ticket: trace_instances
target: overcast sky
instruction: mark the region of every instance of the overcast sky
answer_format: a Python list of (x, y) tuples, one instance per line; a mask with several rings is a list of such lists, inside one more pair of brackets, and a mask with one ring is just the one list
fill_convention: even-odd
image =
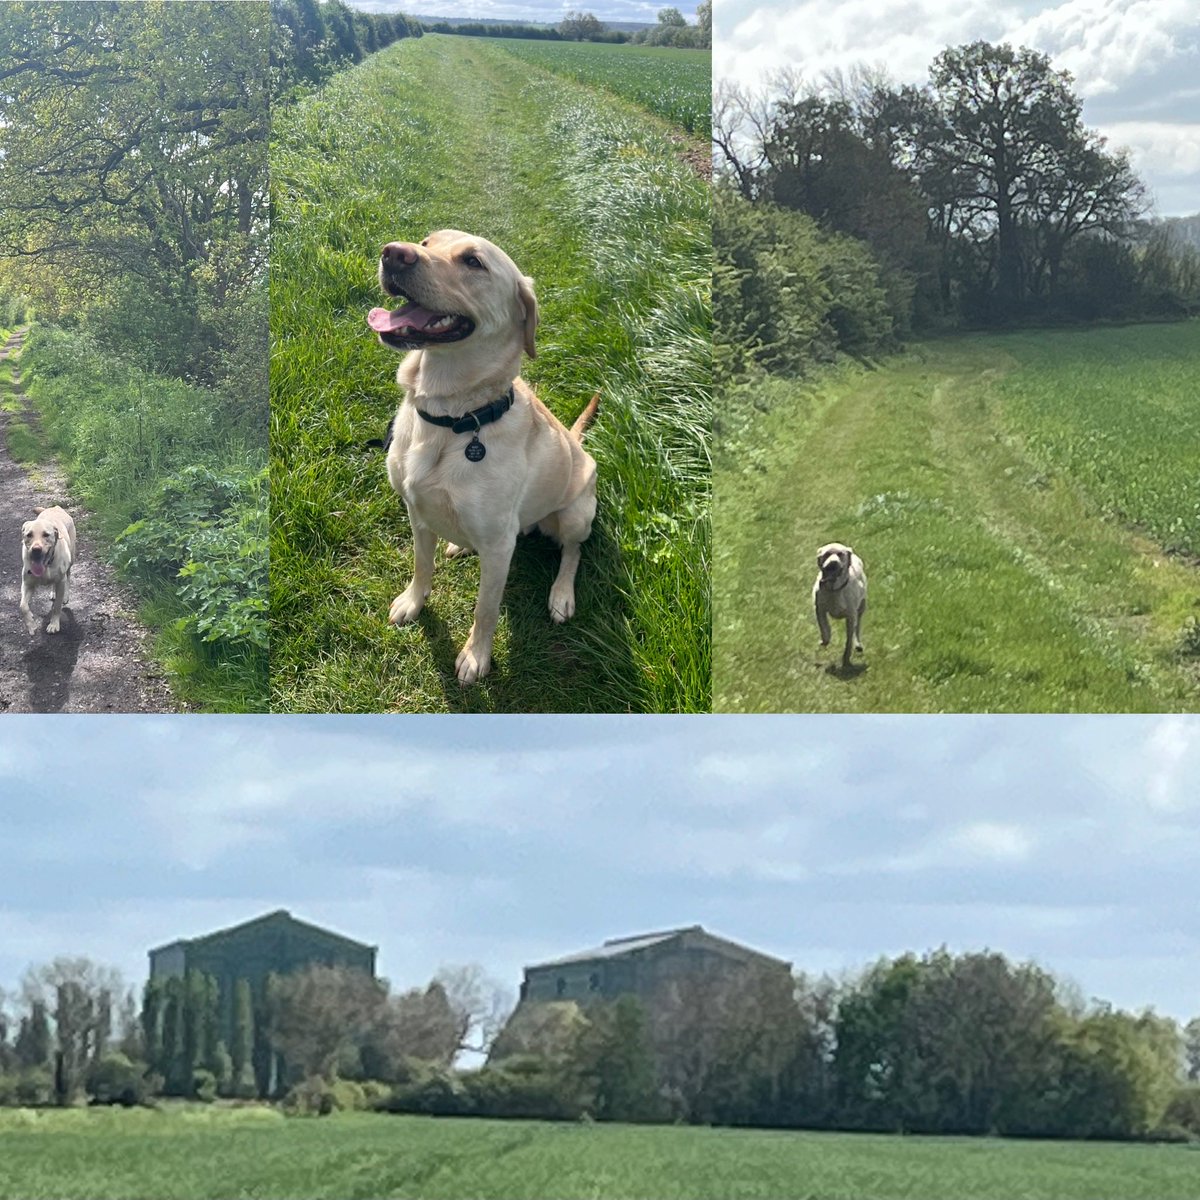
[(57, 717), (0, 719), (0, 987), (14, 988), (26, 967), (64, 953), (116, 964), (140, 987), (149, 948), (282, 908), (379, 947), (379, 971), (401, 987), (424, 984), (441, 965), (477, 962), (516, 991), (523, 965), (584, 949), (609, 937), (696, 923), (817, 972), (856, 969), (882, 955), (947, 945), (956, 950), (990, 947), (1072, 977), (1088, 995), (1185, 1018), (1200, 1012), (1200, 718), (1186, 717), (358, 717)]
[(1050, 55), (1056, 66), (1071, 71), (1084, 104), (1084, 123), (1108, 136), (1111, 145), (1130, 147), (1136, 169), (1155, 193), (1159, 215), (1186, 215), (1200, 211), (1200, 4), (1193, 0), (798, 0), (717, 0), (714, 9), (714, 76), (756, 86), (766, 74), (789, 65), (817, 81), (827, 69), (846, 69), (857, 63), (885, 67), (897, 82), (925, 83), (930, 62), (941, 49), (980, 39), (1029, 46)]

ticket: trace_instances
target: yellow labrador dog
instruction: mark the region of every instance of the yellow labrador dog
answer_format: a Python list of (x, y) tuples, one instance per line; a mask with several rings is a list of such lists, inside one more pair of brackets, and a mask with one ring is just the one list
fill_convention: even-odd
[(387, 457), (389, 481), (406, 502), (413, 534), (415, 566), (412, 582), (391, 604), (389, 621), (400, 626), (416, 619), (430, 594), (436, 538), (446, 538), (450, 557), (470, 549), (479, 553), (481, 576), (472, 629), (455, 663), (459, 681), (468, 685), (488, 673), (501, 600), (518, 533), (537, 528), (562, 544), (561, 564), (548, 598), (551, 619), (562, 623), (575, 613), (574, 578), (596, 511), (596, 466), (581, 441), (597, 407), (597, 396), (568, 431), (518, 376), (523, 352), (534, 358), (538, 309), (532, 283), (503, 251), (487, 240), (454, 229), (433, 232), (419, 244), (392, 242), (383, 248), (378, 273), (383, 292), (404, 302), (393, 309), (372, 308), (367, 322), (383, 344), (407, 353), (396, 376), (405, 395), (393, 422)]
[(866, 608), (866, 578), (863, 562), (851, 548), (838, 542), (821, 546), (817, 553), (818, 576), (813, 588), (813, 597), (816, 619), (820, 630), (822, 646), (827, 646), (831, 639), (830, 617), (846, 620), (846, 640), (842, 658), (843, 671), (851, 666), (851, 650), (863, 651), (861, 636), (862, 621)]
[(62, 609), (68, 598), (71, 568), (75, 557), (76, 534), (73, 519), (63, 508), (56, 506), (38, 510), (37, 516), (22, 526), (22, 581), (20, 601), (20, 612), (30, 635), (36, 632), (36, 620), (30, 608), (30, 601), (35, 590), (42, 587), (54, 587), (54, 597), (46, 629), (47, 633), (54, 634), (60, 631)]

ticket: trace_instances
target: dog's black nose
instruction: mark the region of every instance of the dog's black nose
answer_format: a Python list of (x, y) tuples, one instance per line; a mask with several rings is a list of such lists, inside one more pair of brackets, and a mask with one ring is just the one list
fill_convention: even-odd
[(30, 557), (35, 560), (39, 560), (42, 556), (43, 552), (42, 548), (38, 547), (33, 547), (30, 551)]
[(415, 264), (419, 257), (416, 246), (409, 243), (393, 242), (384, 246), (381, 253), (382, 262), (386, 265), (393, 268), (399, 268)]

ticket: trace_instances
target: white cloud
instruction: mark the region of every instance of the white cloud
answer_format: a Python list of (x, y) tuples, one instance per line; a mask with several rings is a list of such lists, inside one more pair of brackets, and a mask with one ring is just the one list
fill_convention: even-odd
[[(1200, 722), (1184, 717), (1168, 717), (1157, 722), (1147, 740), (1147, 751), (1144, 762), (1148, 773), (1146, 779), (1147, 798), (1152, 808), (1166, 812), (1176, 812), (1200, 803)], [(1194, 759), (1188, 769), (1188, 759)]]
[[(1200, 124), (1141, 121), (1129, 121), (1107, 124), (1100, 127), (1100, 131), (1108, 140), (1110, 148), (1128, 147), (1135, 168), (1147, 175), (1165, 180), (1184, 179), (1200, 174)], [(1194, 197), (1196, 207), (1200, 207), (1200, 193)]]
[(982, 821), (965, 826), (952, 833), (949, 840), (951, 845), (969, 856), (995, 862), (1021, 862), (1029, 857), (1034, 845), (1032, 837), (1020, 826), (997, 822)]

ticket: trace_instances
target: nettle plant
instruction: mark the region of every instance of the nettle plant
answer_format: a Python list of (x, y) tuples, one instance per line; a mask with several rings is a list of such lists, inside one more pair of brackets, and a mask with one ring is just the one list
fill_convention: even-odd
[(204, 466), (188, 466), (159, 483), (152, 506), (154, 515), (135, 521), (116, 539), (117, 563), (126, 573), (143, 578), (175, 577), (177, 594), (191, 612), (184, 620), (204, 641), (267, 647), (268, 516), (266, 471), (249, 468), (218, 472)]

